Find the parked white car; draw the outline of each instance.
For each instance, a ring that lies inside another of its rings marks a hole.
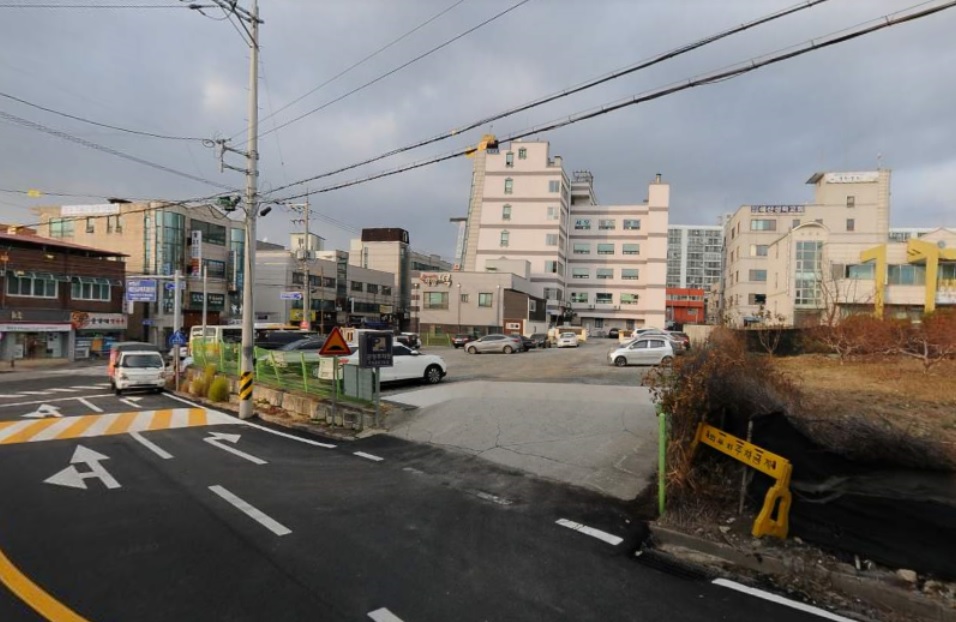
[[[660,335],[651,335],[647,337],[642,337],[613,350],[608,353],[608,363],[620,367],[628,365],[649,365],[668,364],[672,362],[675,353],[672,341]]]
[[[571,332],[564,332],[566,333],[561,333],[557,340],[556,347],[560,348],[565,347],[578,347],[579,345],[578,339],[576,334]]]
[[[447,375],[447,365],[441,356],[430,354],[423,354],[400,343],[394,342],[393,347],[393,366],[380,368],[380,379],[382,383],[407,380],[419,380],[428,384],[437,384]],[[346,365],[359,365],[359,353],[355,351],[349,357]]]
[[[115,395],[121,395],[124,391],[132,389],[141,389],[154,392],[160,392],[164,389],[166,381],[166,370],[165,363],[161,354],[154,351],[123,351],[119,355],[111,382]]]

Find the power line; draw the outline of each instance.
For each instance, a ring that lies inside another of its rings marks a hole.
[[[93,149],[139,164],[174,175],[232,192],[237,190],[228,186],[134,156],[98,144],[20,117],[0,110],[0,117],[11,121],[27,128],[42,132]]]
[[[312,94],[318,91],[383,52],[425,27],[466,1],[467,0],[457,0],[457,1],[405,33],[356,62],[297,98],[279,108],[262,119],[262,121],[268,120]],[[233,135],[233,138],[241,134],[242,132]]]
[[[568,126],[625,108],[665,97],[685,90],[729,80],[764,67],[837,45],[891,27],[930,16],[956,6],[956,0],[951,0],[940,5],[898,17],[890,17],[901,12],[878,18],[872,26],[856,29],[841,35],[829,35],[806,42],[792,51],[766,57],[758,57],[727,70],[721,70],[696,79],[691,79],[594,109],[569,116],[560,120],[515,133],[499,139],[500,143],[512,141]],[[476,152],[476,147],[467,147],[447,154],[357,179],[286,197],[278,201],[289,201],[315,194],[323,193],[345,188],[424,167]]]
[[[260,134],[261,137],[279,130],[328,107],[352,95],[361,91],[444,48],[515,10],[531,0],[521,0],[506,9],[498,13],[450,39],[377,77],[313,109]]]
[[[6,3],[0,4],[0,8],[37,9],[184,9],[197,10],[203,8],[215,8],[214,5],[200,5],[196,4],[184,5],[138,5],[128,4],[124,5],[106,4],[21,4]]]
[[[276,192],[295,185],[328,177],[369,164],[409,151],[454,137],[462,133],[586,90],[661,63],[723,39],[803,10],[811,8],[828,0],[810,0],[776,12],[660,54],[622,69],[587,81],[578,85],[470,123],[442,134],[392,150],[368,159],[323,173],[304,180],[276,188]]]
[[[146,137],[170,140],[185,141],[204,141],[208,139],[196,137],[174,136],[129,129],[95,121],[39,105],[6,93],[0,92],[0,96],[37,109],[53,114],[85,123],[96,126],[132,134]]]

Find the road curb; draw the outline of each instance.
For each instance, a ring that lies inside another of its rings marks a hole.
[[[649,522],[651,544],[655,549],[681,561],[705,568],[717,568],[731,574],[752,573],[784,583],[795,576],[806,577],[830,585],[833,589],[874,609],[892,613],[910,619],[917,619],[929,622],[951,622],[956,619],[956,605],[950,607],[921,593],[899,587],[894,581],[895,575],[884,571],[873,577],[874,571],[866,571],[870,576],[859,573],[828,568],[821,564],[807,564],[801,557],[790,560],[766,551],[750,552]]]

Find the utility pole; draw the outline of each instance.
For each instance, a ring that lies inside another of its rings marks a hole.
[[[311,267],[312,253],[310,235],[310,206],[307,195],[305,204],[289,205],[290,209],[303,211],[303,219],[293,219],[291,223],[304,223],[304,248],[297,249],[295,253],[296,259],[303,263],[304,284],[303,289],[303,317],[299,328],[305,330],[311,330],[312,313],[311,306]]]

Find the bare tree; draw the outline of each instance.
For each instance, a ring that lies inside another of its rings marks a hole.
[[[931,368],[944,359],[956,357],[956,311],[950,310],[940,310],[924,315],[921,322],[909,328],[904,334],[901,345],[898,351],[902,354],[919,359],[923,365],[924,372],[928,372]]]

